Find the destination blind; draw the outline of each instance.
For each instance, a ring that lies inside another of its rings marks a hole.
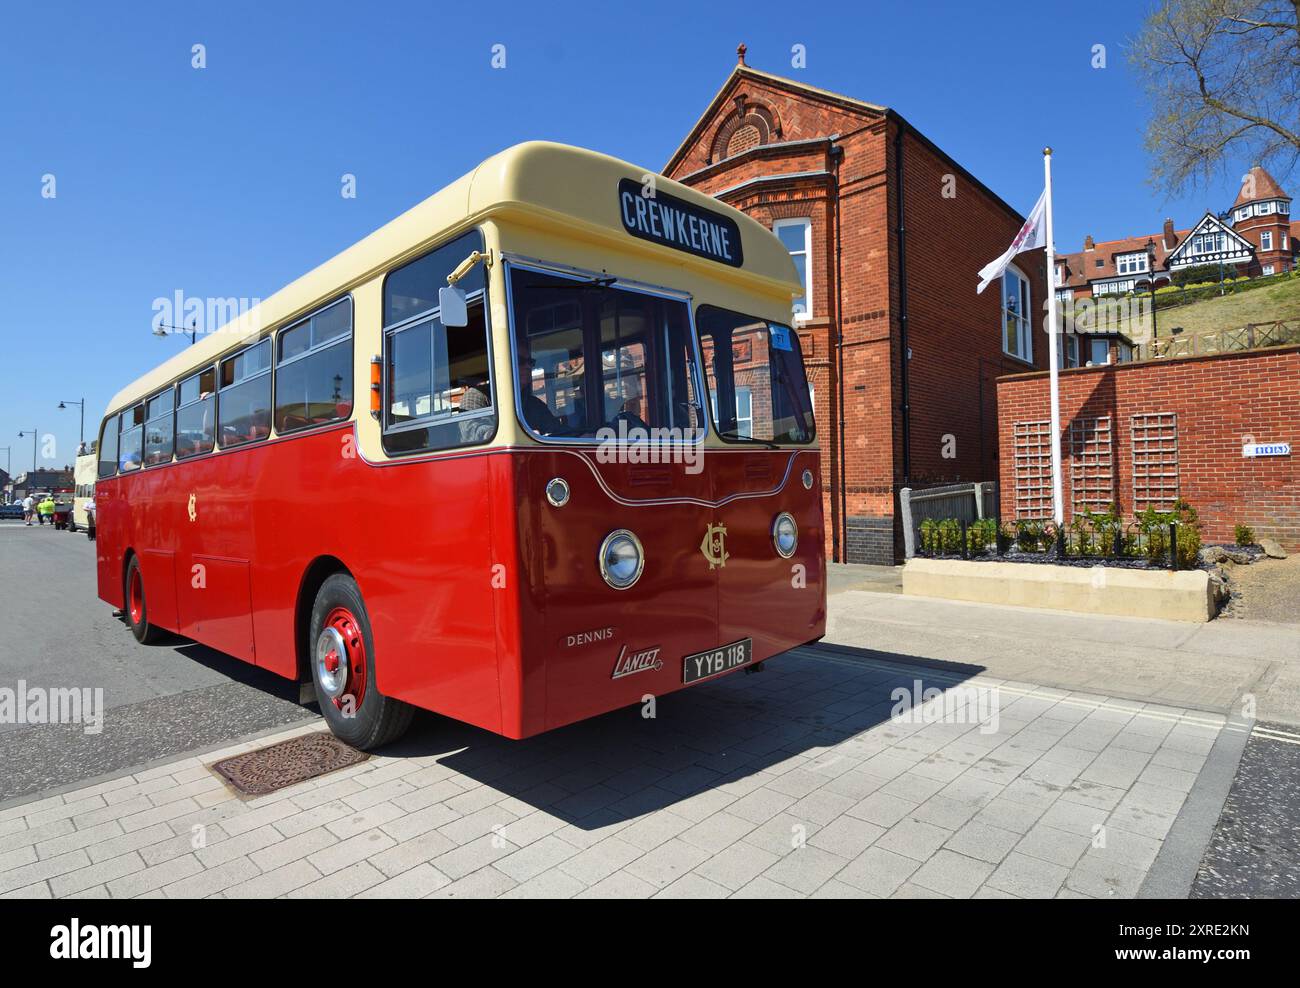
[[[743,254],[739,227],[733,219],[703,208],[661,191],[652,196],[642,195],[642,185],[630,179],[623,179],[619,185],[619,206],[623,224],[628,233],[636,237],[735,267],[743,265]]]

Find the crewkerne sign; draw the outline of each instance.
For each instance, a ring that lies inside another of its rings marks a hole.
[[[620,213],[625,230],[636,237],[735,267],[743,265],[743,254],[739,227],[733,219],[660,191],[651,196],[642,195],[642,185],[630,179],[622,179],[618,189]]]

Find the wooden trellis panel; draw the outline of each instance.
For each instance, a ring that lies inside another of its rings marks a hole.
[[[1134,511],[1141,511],[1149,507],[1162,511],[1171,510],[1179,492],[1179,467],[1177,413],[1145,413],[1133,415],[1131,420]]]
[[[1077,418],[1071,421],[1068,428],[1070,448],[1070,470],[1073,513],[1104,512],[1115,500],[1115,485],[1113,451],[1112,418],[1108,415],[1091,418]]]
[[[1051,425],[1049,420],[1013,423],[1015,490],[1015,518],[1020,519],[1047,519],[1052,517],[1051,445]]]

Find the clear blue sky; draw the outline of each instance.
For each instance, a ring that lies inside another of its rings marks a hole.
[[[78,412],[55,410],[59,400],[86,398],[88,438],[113,392],[187,343],[150,334],[153,299],[174,295],[263,298],[507,145],[541,137],[587,146],[659,169],[723,82],[743,39],[753,66],[895,108],[1016,208],[1027,212],[1042,188],[1041,147],[1055,146],[1057,248],[1076,251],[1087,232],[1101,239],[1154,231],[1167,214],[1183,225],[1232,202],[1236,178],[1172,202],[1148,187],[1140,137],[1146,110],[1123,53],[1146,5],[1131,0],[971,2],[666,4],[463,3],[93,2],[5,5],[0,21],[0,469],[10,445],[14,475],[31,466],[32,444],[16,432],[33,427],[57,437],[57,464],[73,460]],[[206,45],[207,69],[191,69],[191,45]],[[343,173],[357,176],[357,198],[339,196]],[[1091,68],[1092,45],[1107,45],[1107,68]],[[793,44],[806,45],[807,68],[790,68]],[[42,175],[56,176],[57,199],[41,198]],[[489,64],[494,44],[506,45],[506,69]]]

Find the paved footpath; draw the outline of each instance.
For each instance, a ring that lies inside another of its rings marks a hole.
[[[1239,662],[1231,676],[1188,685],[1188,703],[1163,702],[1177,686],[1165,668],[1202,663],[1188,627],[1063,615],[1055,633],[1034,613],[851,591],[832,597],[836,643],[800,649],[767,663],[761,675],[737,675],[660,699],[653,720],[634,707],[518,743],[432,716],[383,756],[256,800],[238,799],[208,768],[220,757],[315,728],[309,726],[0,807],[0,894],[15,896],[358,896],[1129,897],[1144,891],[1185,895],[1225,798],[1249,727],[1232,719],[1232,707],[1263,675],[1256,660]],[[1127,697],[1068,685],[1093,671],[1055,663],[1080,637],[1111,640],[1111,651],[1091,650],[1107,668],[1122,655]],[[893,717],[897,691],[935,690],[927,705]],[[1038,680],[1011,678],[998,665],[1024,664],[1037,653]],[[950,634],[967,638],[965,651],[949,643]]]

